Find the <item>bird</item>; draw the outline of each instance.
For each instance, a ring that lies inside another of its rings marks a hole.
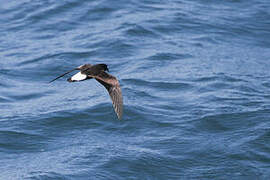
[[[75,82],[82,81],[94,78],[95,79],[106,88],[109,94],[113,104],[114,110],[119,120],[121,120],[123,112],[123,100],[122,93],[119,82],[116,77],[113,76],[106,72],[109,72],[108,66],[105,64],[97,64],[93,65],[89,64],[85,64],[77,67],[69,71],[68,71],[52,80],[48,83],[50,83],[60,78],[73,71],[77,70],[81,71],[66,80],[69,82]]]

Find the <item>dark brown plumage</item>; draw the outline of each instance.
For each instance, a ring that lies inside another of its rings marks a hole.
[[[79,70],[81,71],[66,80],[70,82],[82,81],[85,80],[94,78],[106,88],[111,98],[113,106],[118,118],[120,119],[122,118],[123,110],[123,101],[122,94],[119,82],[118,81],[115,77],[107,73],[106,71],[110,71],[109,70],[106,64],[98,64],[94,65],[86,64],[80,66],[61,75],[49,82],[52,82],[65,75],[75,70]]]

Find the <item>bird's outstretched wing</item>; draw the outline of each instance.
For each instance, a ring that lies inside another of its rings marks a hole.
[[[119,119],[123,118],[122,117],[123,109],[123,101],[122,94],[119,82],[118,81],[115,77],[103,71],[96,76],[93,77],[106,88],[111,98],[114,109]]]
[[[80,70],[77,68],[75,68],[71,70],[66,72],[63,74],[57,77],[49,82],[50,83],[58,79],[71,72],[75,70]]]

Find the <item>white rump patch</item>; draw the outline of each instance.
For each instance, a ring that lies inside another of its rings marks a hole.
[[[71,80],[74,81],[78,81],[85,80],[87,77],[87,75],[83,74],[80,72],[77,73],[71,77]]]

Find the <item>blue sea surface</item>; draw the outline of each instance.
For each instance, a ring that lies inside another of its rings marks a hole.
[[[12,0],[8,1],[0,0],[0,180],[33,180],[40,179],[71,180],[75,179],[108,180],[134,179],[138,180],[205,179],[251,179],[270,179],[270,2],[266,0],[229,0],[225,1],[185,0],[139,0],[123,1],[95,0],[89,1],[67,0],[58,1],[46,0]],[[107,63],[111,74],[117,77],[121,85],[124,102],[123,120],[118,120],[106,89],[94,79],[75,83],[65,81],[71,74],[52,83],[47,83],[64,72],[86,63],[94,64]]]

